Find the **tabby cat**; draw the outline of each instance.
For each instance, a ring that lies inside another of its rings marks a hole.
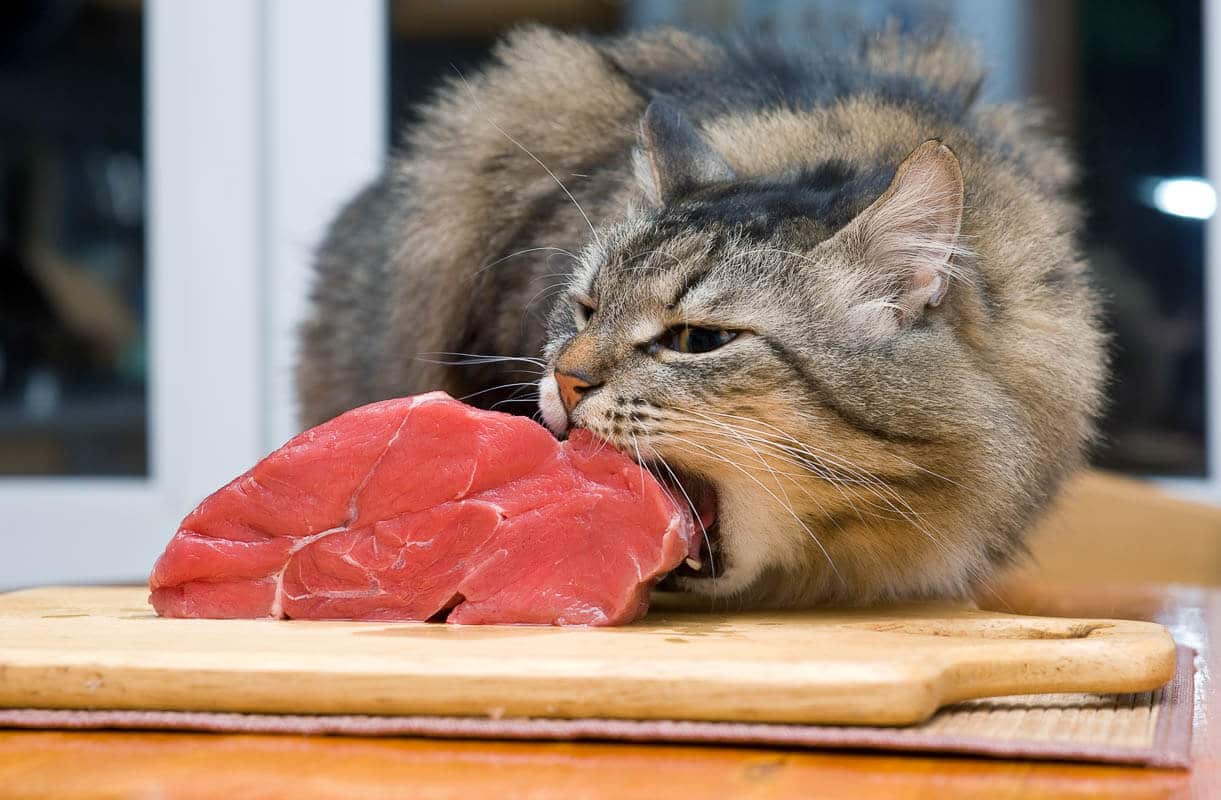
[[[1097,305],[1075,242],[1082,217],[1070,198],[1073,166],[1027,108],[977,103],[982,74],[970,51],[946,37],[910,37],[886,31],[845,52],[806,52],[759,39],[719,40],[667,29],[596,40],[529,26],[508,35],[479,74],[453,76],[427,103],[383,175],[344,208],[318,251],[311,317],[303,327],[298,385],[306,425],[374,400],[440,388],[476,404],[540,416],[558,436],[578,425],[598,433],[683,490],[701,520],[704,550],[667,579],[674,589],[748,606],[789,606],[964,595],[1023,552],[1023,535],[1083,456],[1100,403],[1106,363]]]

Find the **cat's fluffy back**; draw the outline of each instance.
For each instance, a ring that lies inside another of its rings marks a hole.
[[[958,156],[966,189],[962,243],[975,252],[983,301],[956,306],[956,323],[980,368],[981,379],[1002,385],[1020,401],[1022,434],[980,445],[994,450],[990,474],[970,476],[997,505],[968,525],[1006,520],[989,535],[988,547],[999,560],[1018,548],[1022,532],[1068,471],[1079,464],[1100,401],[1105,360],[1095,304],[1075,242],[1081,214],[1071,198],[1072,163],[1025,106],[991,107],[976,105],[982,71],[971,50],[944,36],[911,38],[890,32],[868,38],[864,46],[821,55],[772,49],[762,40],[733,43],[666,29],[593,40],[528,25],[505,37],[485,69],[448,79],[423,107],[382,180],[340,217],[320,251],[313,314],[306,326],[299,372],[304,421],[312,424],[351,406],[393,395],[443,388],[458,396],[480,387],[472,372],[412,358],[418,353],[455,351],[537,355],[542,331],[518,325],[521,305],[534,291],[521,285],[522,277],[555,269],[542,256],[515,259],[512,269],[493,269],[472,289],[471,275],[508,253],[543,245],[578,250],[590,240],[590,226],[616,222],[642,202],[629,157],[651,92],[675,94],[714,148],[742,176],[779,174],[836,159],[860,167],[895,166],[922,141],[940,137]],[[788,75],[796,97],[778,96],[768,74]],[[922,402],[918,387],[895,387],[896,402]],[[980,408],[978,428],[986,430],[988,409]]]

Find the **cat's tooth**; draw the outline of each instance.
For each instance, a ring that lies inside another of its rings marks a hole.
[[[694,571],[699,571],[702,567],[702,561],[694,557],[689,557],[685,559],[685,564]]]

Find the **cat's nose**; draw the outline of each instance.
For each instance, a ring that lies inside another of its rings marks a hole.
[[[555,378],[563,404],[567,412],[571,413],[578,403],[583,399],[584,395],[602,385],[588,373],[579,369],[570,371],[556,372]]]

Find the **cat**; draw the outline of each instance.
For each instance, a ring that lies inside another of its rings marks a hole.
[[[1106,375],[1106,347],[1097,300],[1076,242],[1082,214],[1071,197],[1074,165],[1027,106],[983,106],[977,99],[983,75],[971,50],[951,37],[880,32],[841,52],[809,52],[750,37],[722,40],[668,28],[594,39],[530,25],[507,35],[478,74],[452,76],[424,106],[383,175],[341,210],[318,251],[310,317],[303,326],[297,380],[305,425],[380,398],[438,389],[483,406],[536,414],[560,437],[575,425],[593,430],[680,489],[700,520],[703,550],[666,580],[667,588],[760,608],[963,597],[1025,552],[1024,536],[1092,442]]]

